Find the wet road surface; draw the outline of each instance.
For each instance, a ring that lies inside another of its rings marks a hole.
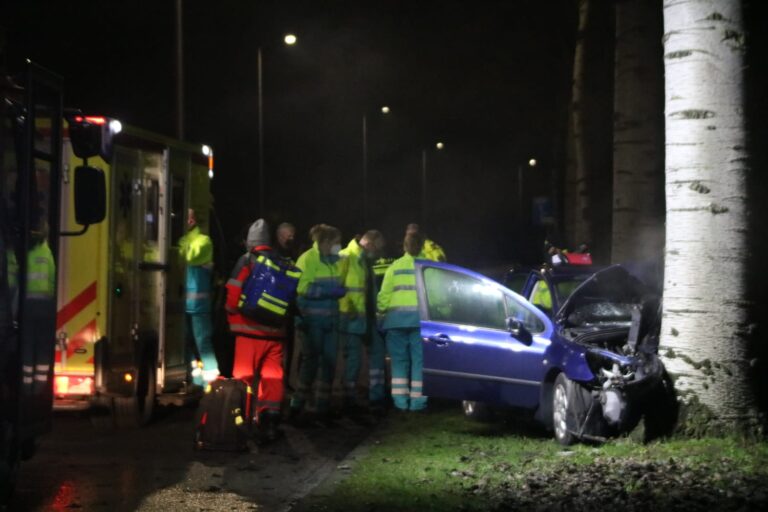
[[[336,469],[340,461],[372,432],[371,426],[341,418],[334,427],[295,428],[284,426],[285,437],[272,445],[256,448],[244,453],[197,452],[192,449],[194,410],[168,407],[152,425],[136,430],[121,431],[95,429],[85,416],[56,415],[53,432],[43,438],[36,456],[23,464],[16,492],[10,510],[27,511],[176,511],[220,511],[238,510],[280,511],[287,510]]]

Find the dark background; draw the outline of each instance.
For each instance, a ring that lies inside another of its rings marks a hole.
[[[527,202],[522,220],[517,218],[517,168],[533,156],[540,164],[525,171],[524,196],[546,195],[564,170],[567,114],[577,18],[575,0],[265,1],[184,1],[185,125],[187,140],[212,145],[216,155],[216,175],[211,187],[231,258],[236,257],[243,228],[263,214],[274,224],[285,219],[296,224],[303,241],[310,226],[321,221],[341,227],[345,240],[371,227],[380,228],[390,240],[390,250],[397,254],[405,223],[421,219],[421,150],[428,149],[428,188],[427,233],[445,248],[451,261],[479,266],[539,257],[543,229],[521,229],[519,222],[530,216]],[[175,1],[25,1],[4,2],[0,24],[6,39],[5,66],[17,70],[26,56],[65,76],[66,104],[165,134],[175,134]],[[748,114],[754,151],[752,186],[766,191],[765,169],[766,102],[765,1],[746,2],[745,22],[750,33],[747,76]],[[610,181],[612,97],[612,30],[609,9],[601,8],[605,27],[592,69],[590,109],[598,110],[605,128],[598,140]],[[258,212],[257,50],[263,50],[266,193],[267,212]],[[368,116],[369,168],[369,227],[362,222],[362,115]],[[766,214],[759,200],[753,206],[753,228]],[[288,31],[298,34],[298,45],[288,48],[281,40]],[[758,229],[752,229],[758,254],[766,248]],[[393,112],[384,118],[378,109],[386,103]],[[439,139],[447,146],[439,153],[432,148]],[[611,0],[592,0],[595,5],[609,5]]]
[[[526,176],[526,186],[543,194],[563,142],[575,31],[575,6],[573,1],[336,1],[188,1],[184,1],[185,116],[186,140],[212,145],[216,155],[216,176],[212,184],[217,212],[234,252],[242,228],[264,212],[258,212],[257,47],[262,46],[267,217],[273,222],[288,220],[298,225],[302,239],[310,226],[321,221],[341,227],[345,239],[374,226],[384,231],[396,253],[406,223],[421,220],[421,151],[428,149],[428,206],[426,232],[445,247],[451,260],[475,263],[509,259],[525,241],[514,235],[517,166],[534,156],[540,164]],[[64,76],[66,105],[115,117],[124,122],[169,135],[175,134],[175,103],[174,2],[32,1],[10,3],[6,9],[6,65],[13,70],[26,56]],[[369,226],[362,225],[362,115],[368,116],[369,176]],[[298,45],[287,48],[281,40],[285,32],[297,33]],[[387,117],[379,113],[384,103],[393,110]],[[437,154],[434,143],[443,140],[446,149]]]

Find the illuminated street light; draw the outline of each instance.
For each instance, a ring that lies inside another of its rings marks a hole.
[[[266,215],[265,194],[265,182],[264,159],[263,151],[264,147],[263,101],[263,84],[262,61],[262,49],[260,45],[257,50],[257,79],[258,113],[258,142],[259,160],[258,165],[259,199],[258,203],[260,215]],[[297,40],[296,34],[288,34],[283,38],[285,45],[292,46],[296,44]]]
[[[421,202],[421,222],[423,226],[427,226],[427,153],[427,149],[422,149],[421,176],[421,191],[422,195]],[[440,151],[444,149],[444,143],[440,141],[437,141],[434,146],[437,151]]]
[[[362,145],[363,155],[362,182],[363,210],[362,215],[363,221],[363,225],[367,227],[368,199],[367,194],[368,184],[368,156],[367,115],[363,113],[362,120]],[[389,114],[391,110],[389,106],[385,105],[380,108],[381,113],[385,115]]]
[[[523,194],[524,178],[523,174],[524,164],[520,163],[518,166],[517,172],[518,210],[518,222],[522,223],[523,213]],[[537,164],[537,160],[534,158],[530,158],[527,162],[529,168],[534,168]]]

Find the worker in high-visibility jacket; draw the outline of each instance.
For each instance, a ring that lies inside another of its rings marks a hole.
[[[22,359],[22,384],[26,392],[38,393],[44,390],[49,380],[49,374],[52,370],[52,352],[50,356],[38,349],[48,345],[51,329],[55,328],[56,309],[55,296],[56,266],[53,255],[47,241],[47,228],[31,232],[31,247],[27,253],[26,264],[26,289],[23,313],[26,318],[25,323],[28,327],[27,334],[21,349]],[[19,312],[19,302],[23,299],[18,295],[20,280],[19,268],[14,252],[9,250],[9,272],[8,276],[9,286],[14,295],[14,316]]]
[[[186,322],[188,335],[192,340],[200,359],[192,358],[192,377],[195,384],[201,385],[218,378],[219,370],[212,340],[211,301],[211,290],[213,259],[213,245],[210,237],[201,232],[199,225],[200,219],[193,209],[189,209],[187,221],[188,231],[179,241],[179,252],[186,265]]]
[[[301,316],[301,327],[305,333],[301,347],[303,358],[299,373],[299,382],[290,404],[292,418],[298,419],[299,413],[303,410],[316,413],[320,420],[326,420],[330,411],[330,396],[337,354],[338,316],[338,300],[346,293],[343,285],[342,264],[339,255],[341,248],[341,233],[337,228],[326,225],[312,227],[313,246],[299,257],[296,266],[302,271],[297,290],[297,303]],[[315,387],[315,404],[306,404],[314,383]]]
[[[419,259],[427,259],[432,261],[441,262],[447,261],[446,255],[442,247],[432,240],[422,234],[423,242],[423,248],[421,252],[418,256]],[[406,235],[413,233],[419,233],[420,229],[419,225],[411,222],[406,228]]]
[[[284,393],[282,350],[286,335],[286,326],[277,326],[265,325],[242,314],[238,306],[240,301],[243,287],[259,257],[278,259],[279,255],[270,245],[270,235],[267,223],[262,219],[258,219],[250,227],[247,234],[246,243],[247,252],[239,258],[226,285],[227,295],[225,308],[230,330],[235,336],[235,354],[232,374],[233,378],[240,379],[250,386],[257,380],[258,384],[254,415],[252,421],[257,428],[256,433],[262,441],[273,441],[282,433],[278,428],[281,418],[281,409]]]
[[[357,385],[362,361],[363,347],[367,348],[369,365],[368,378],[368,402],[370,411],[378,414],[384,411],[385,389],[385,344],[376,327],[376,305],[378,289],[374,266],[384,248],[385,242],[383,235],[378,230],[369,230],[359,240],[353,239],[341,253],[345,261],[345,275],[344,284],[347,294],[339,300],[340,320],[340,330],[343,337],[345,366],[342,380],[344,388],[345,408],[352,413],[359,408],[357,402]]]
[[[405,254],[394,262],[386,272],[377,303],[379,316],[383,316],[382,328],[385,332],[386,344],[391,360],[391,385],[393,402],[396,409],[416,411],[424,409],[427,403],[426,397],[422,395],[423,381],[423,350],[420,329],[420,320],[414,263],[423,248],[423,239],[417,231],[407,234],[404,241]]]

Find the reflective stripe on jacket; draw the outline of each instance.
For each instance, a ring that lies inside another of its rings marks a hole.
[[[321,256],[316,242],[312,248],[303,253],[299,258],[296,265],[302,271],[297,290],[298,295],[297,304],[305,321],[310,321],[314,318],[338,318],[338,300],[344,293],[343,285],[342,270],[346,263],[337,256]]]
[[[420,321],[414,264],[414,257],[406,254],[400,258],[394,261],[385,274],[381,289],[378,295],[377,304],[378,313],[384,315],[383,328],[387,329],[420,327]]]
[[[186,277],[186,313],[206,313],[211,311],[211,290],[213,251],[213,245],[210,237],[200,232],[199,228],[196,226],[179,240],[179,251],[187,266]]]
[[[252,249],[252,252],[242,255],[236,264],[226,285],[227,295],[225,307],[230,331],[236,334],[254,338],[269,339],[281,339],[286,337],[286,331],[284,327],[276,327],[263,325],[241,314],[238,307],[243,284],[249,276],[256,257],[255,252],[260,251],[268,252],[272,250],[269,246],[259,246]]]

